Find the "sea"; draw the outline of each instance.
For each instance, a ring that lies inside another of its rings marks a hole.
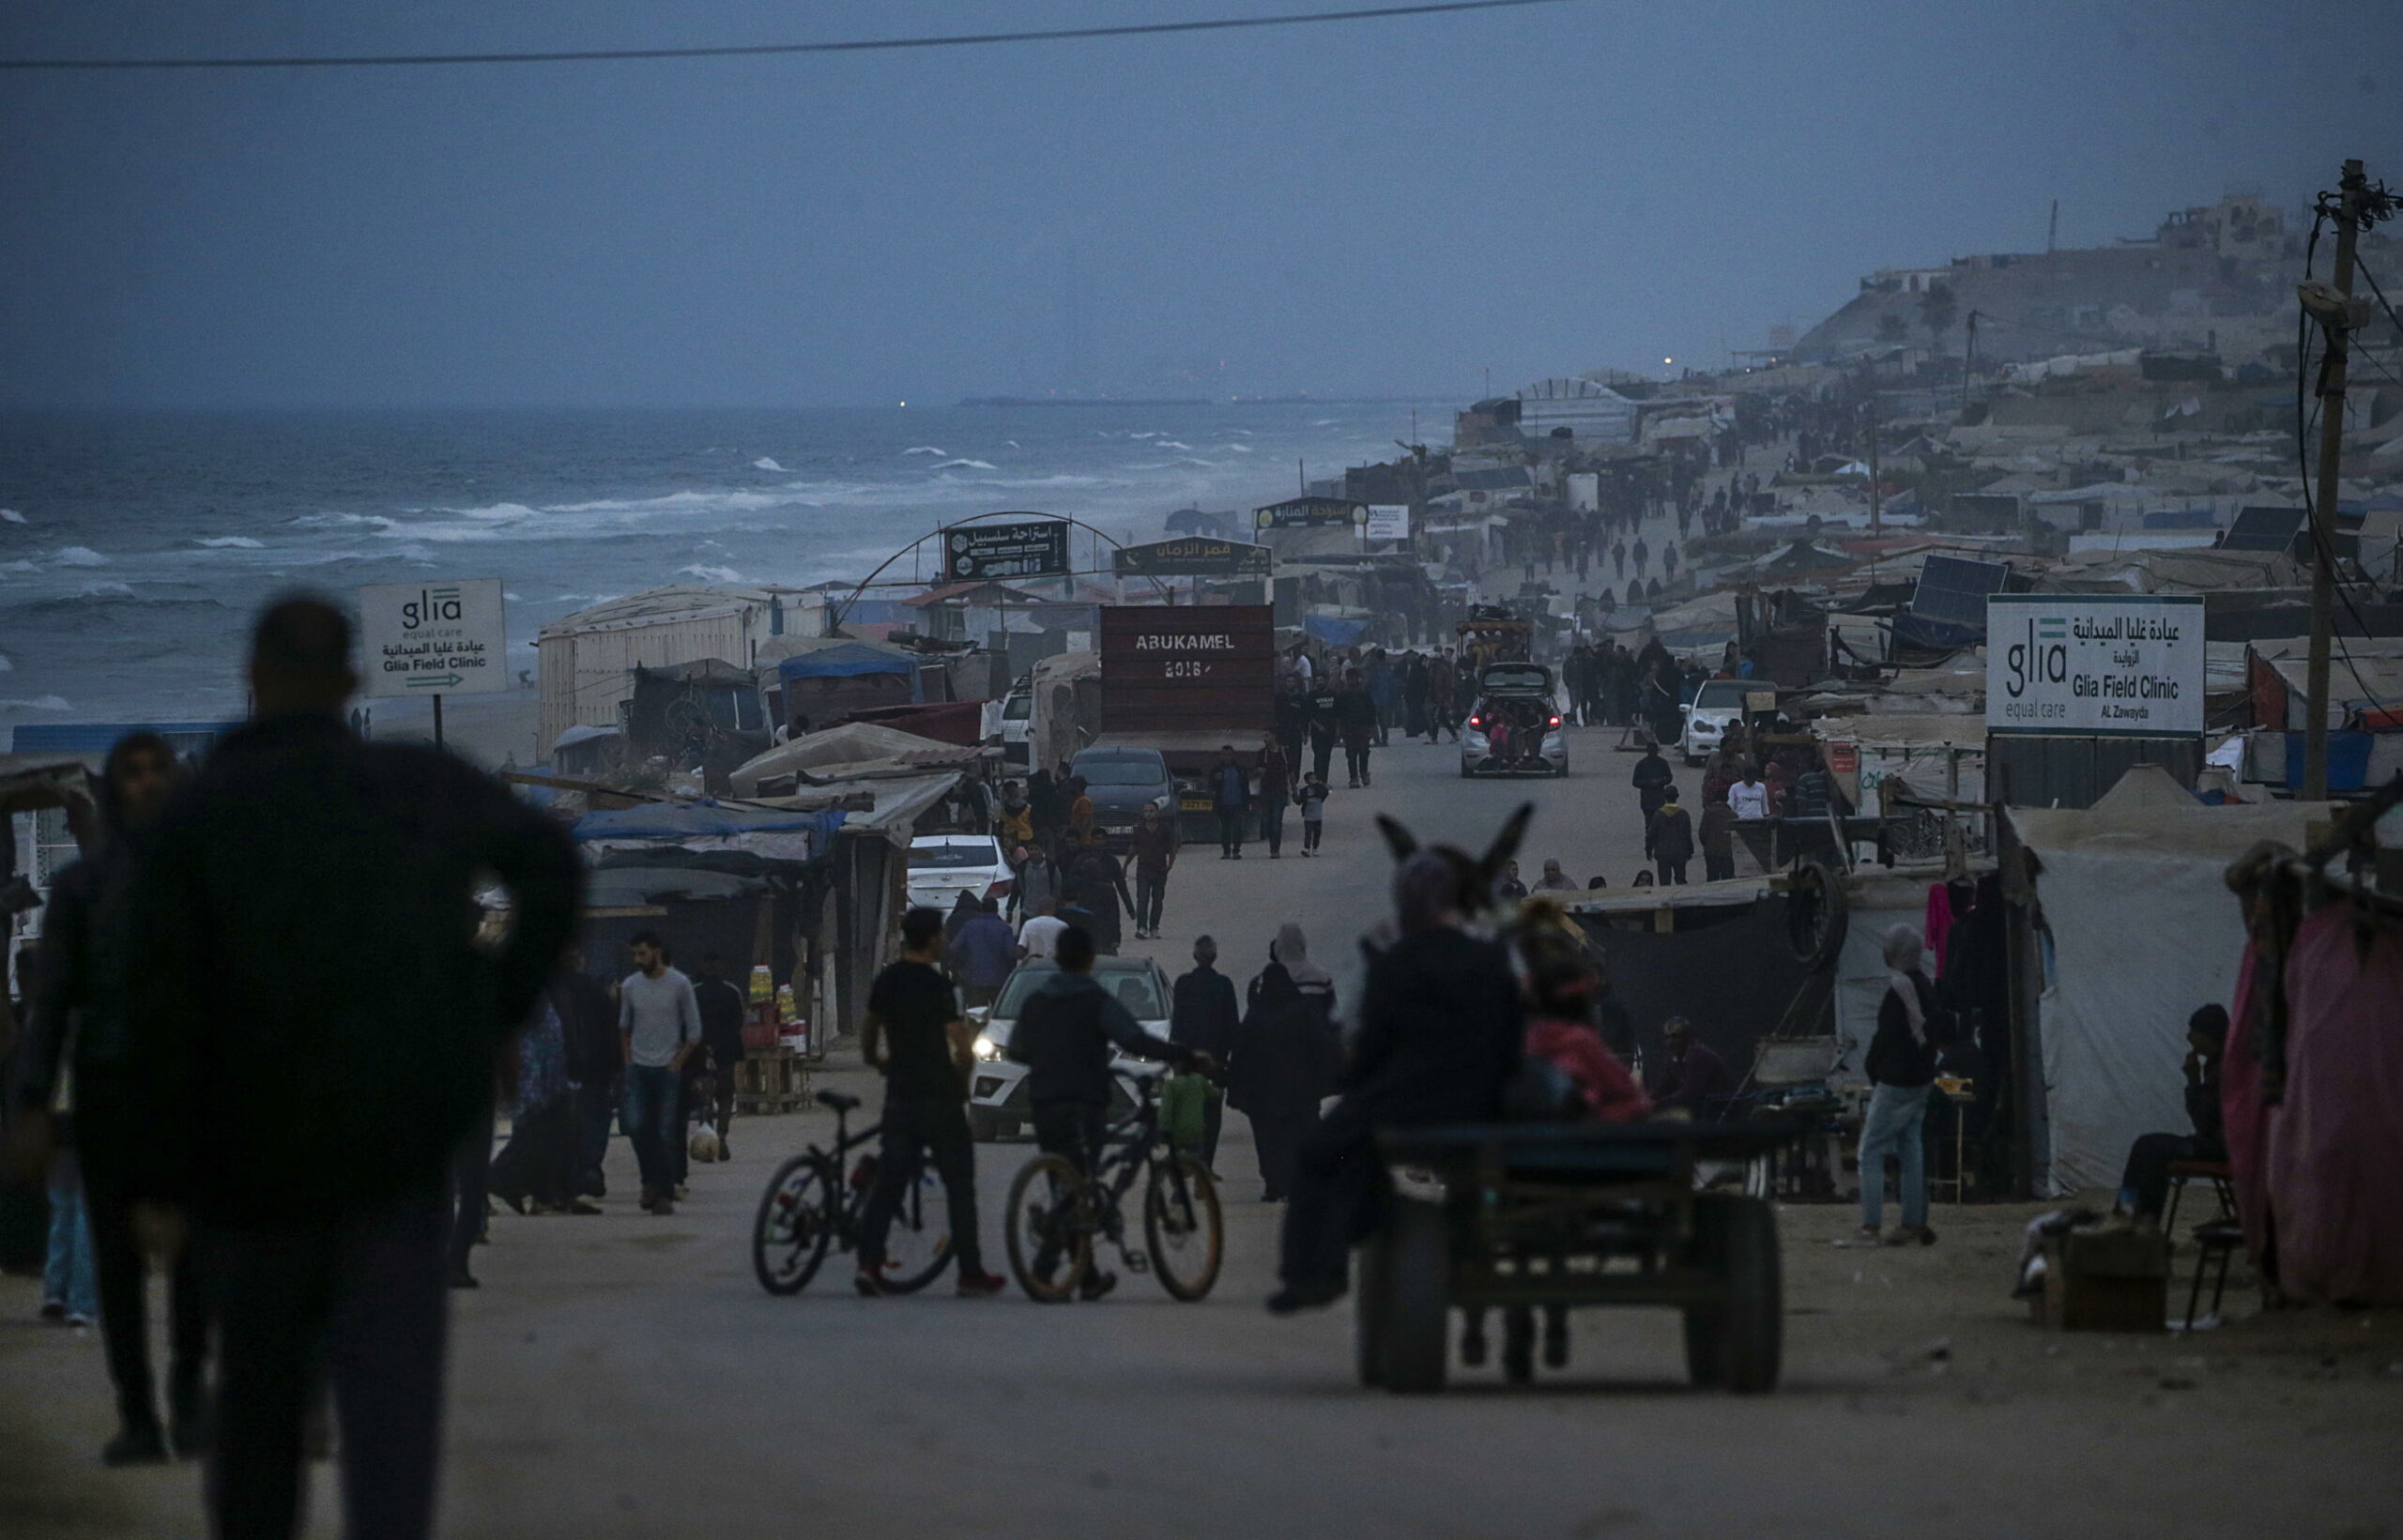
[[[0,730],[27,722],[213,721],[241,712],[240,658],[247,621],[270,596],[300,588],[339,598],[360,584],[497,577],[505,584],[513,676],[532,677],[538,630],[598,601],[677,581],[731,585],[857,579],[936,528],[970,515],[1012,510],[1073,516],[1125,540],[1156,538],[1172,510],[1240,511],[1295,494],[1303,469],[1313,479],[1389,456],[1412,430],[1413,403],[1019,404],[803,410],[253,412],[249,414],[0,412]],[[936,573],[931,544],[885,574]],[[1449,408],[1416,403],[1422,425]]]

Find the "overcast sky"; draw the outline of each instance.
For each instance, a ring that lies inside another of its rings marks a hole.
[[[2403,184],[2403,7],[2389,0],[2013,0],[2000,4],[1577,0],[1528,9],[1241,33],[837,56],[391,70],[0,76],[0,400],[18,404],[849,404],[1077,387],[1183,394],[1278,391],[1467,394],[1586,368],[1713,360],[1842,304],[1864,271],[1981,251],[2042,249],[2052,197],[2065,245],[2149,234],[2164,210],[2249,190],[2301,206],[2349,154]],[[0,54],[347,53],[809,40],[1272,13],[1343,0],[640,0],[329,6],[322,0],[83,0],[0,9]]]

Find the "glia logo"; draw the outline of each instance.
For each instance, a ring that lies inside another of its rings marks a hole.
[[[2027,623],[2025,639],[2012,643],[2005,653],[2007,693],[2013,700],[2021,696],[2031,683],[2062,683],[2067,676],[2066,622],[2059,618],[2030,618]]]
[[[404,602],[401,612],[404,627],[412,630],[440,621],[456,621],[464,618],[464,606],[461,590],[454,587],[438,589],[423,588],[417,598]]]

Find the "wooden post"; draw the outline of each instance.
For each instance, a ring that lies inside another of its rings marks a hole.
[[[2322,317],[2327,351],[2319,394],[2321,416],[2318,493],[2309,509],[2315,550],[2306,686],[2307,706],[2303,799],[2313,802],[2326,800],[2329,677],[2335,573],[2334,541],[2348,364],[2349,316],[2341,313],[2333,320]],[[2336,240],[2334,289],[2349,308],[2355,273],[2357,235],[2367,187],[2361,160],[2345,160],[2335,214]]]

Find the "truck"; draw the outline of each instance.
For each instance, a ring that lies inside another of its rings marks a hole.
[[[1100,609],[1101,723],[1094,747],[1119,746],[1157,750],[1175,785],[1180,835],[1196,841],[1215,837],[1215,816],[1208,773],[1232,744],[1248,764],[1273,723],[1276,663],[1273,609],[1265,605],[1114,605]]]

